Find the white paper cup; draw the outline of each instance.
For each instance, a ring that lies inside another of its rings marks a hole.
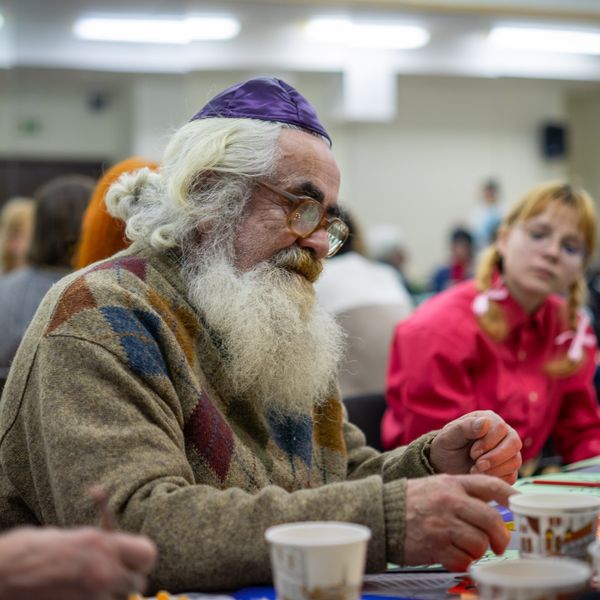
[[[480,600],[566,600],[577,597],[588,588],[588,584],[591,574],[590,566],[583,562],[567,558],[549,557],[551,558],[520,559],[492,562],[471,567],[471,575],[477,584]]]
[[[521,557],[566,556],[588,560],[587,547],[595,539],[600,508],[600,497],[575,493],[560,494],[524,494],[514,495],[509,498],[509,506],[514,516],[515,528],[519,535]]]
[[[367,543],[371,536],[369,528],[354,524],[339,522],[302,522],[282,525],[269,528],[265,534],[265,539],[269,542],[274,583],[279,600],[359,600],[365,566]]]

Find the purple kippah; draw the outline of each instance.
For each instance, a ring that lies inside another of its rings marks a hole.
[[[323,126],[320,122],[312,105],[295,89],[283,81],[275,78],[262,77],[253,79],[231,86],[213,98],[193,117],[191,121],[208,118],[246,118],[287,123],[318,134],[328,139],[331,145],[331,139]]]

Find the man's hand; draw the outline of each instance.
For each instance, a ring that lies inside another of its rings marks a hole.
[[[407,481],[406,518],[406,533],[404,549],[404,562],[408,565],[442,563],[449,571],[464,571],[472,561],[480,558],[490,545],[495,553],[502,555],[510,539],[510,535],[498,511],[486,503],[495,499],[499,504],[507,505],[509,496],[515,492],[509,485],[496,478],[480,475],[437,475]]]
[[[522,442],[515,430],[511,427],[498,415],[491,411],[474,411],[448,423],[436,436],[431,445],[430,460],[435,469],[440,472],[453,474],[482,473],[498,477],[511,484],[515,482],[522,462],[521,453]]]
[[[143,592],[147,576],[156,561],[156,549],[153,543],[146,538],[117,532],[107,532],[94,528],[82,528],[67,530],[45,527],[41,528],[19,528],[0,536],[0,600],[23,600],[33,598],[37,600],[104,600],[121,599],[133,592]]]

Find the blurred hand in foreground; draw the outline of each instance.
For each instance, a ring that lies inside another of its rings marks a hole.
[[[146,538],[119,532],[108,532],[92,527],[63,530],[48,527],[38,528],[27,527],[15,529],[0,536],[0,600],[22,600],[34,598],[38,600],[109,600],[126,598],[129,593],[144,591],[146,582],[146,577],[154,565],[157,554],[154,544]]]

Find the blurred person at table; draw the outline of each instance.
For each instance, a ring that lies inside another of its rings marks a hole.
[[[79,269],[98,261],[107,258],[129,246],[131,242],[127,238],[125,234],[125,222],[110,215],[106,207],[105,197],[109,188],[122,174],[146,168],[154,171],[158,170],[158,163],[139,157],[133,156],[116,163],[101,177],[95,187],[89,203],[84,214],[78,243],[73,262],[74,269]]]
[[[38,189],[34,195],[34,224],[26,266],[0,277],[0,377],[7,377],[11,362],[22,338],[41,300],[52,285],[71,271],[71,263],[81,224],[81,220],[93,188],[94,180],[86,176],[78,175],[69,175],[55,178]]]
[[[391,354],[387,395],[388,407],[383,420],[382,434],[384,446],[390,448],[410,442],[424,433],[473,410],[494,410],[517,430],[524,444],[523,456],[525,460],[537,457],[550,436],[565,463],[600,455],[600,413],[593,385],[596,345],[586,312],[581,309],[585,288],[584,270],[594,253],[596,245],[596,217],[593,202],[586,192],[563,182],[550,182],[538,185],[526,193],[509,211],[499,230],[497,240],[482,256],[476,279],[459,285],[433,298],[397,327]]]
[[[20,527],[0,535],[0,600],[92,600],[125,599],[129,593],[143,592],[146,586],[146,579],[156,560],[156,548],[148,538],[119,532],[107,532],[94,527],[85,527],[63,530],[52,527]]]
[[[124,175],[110,188],[106,202],[112,214],[126,221],[131,247],[68,277],[45,298],[17,354],[0,405],[0,526],[90,523],[95,518],[81,491],[96,482],[110,494],[110,507],[123,529],[148,535],[158,545],[159,561],[150,581],[152,588],[172,591],[233,589],[272,580],[264,529],[278,523],[309,520],[351,521],[369,526],[373,533],[368,552],[368,570],[385,570],[388,561],[410,564],[441,561],[451,569],[463,569],[490,546],[501,553],[510,539],[498,512],[487,504],[491,499],[506,505],[521,461],[519,437],[495,413],[484,411],[470,414],[402,449],[384,455],[365,445],[364,434],[346,421],[336,382],[342,336],[339,325],[315,300],[314,286],[326,257],[334,255],[347,236],[347,226],[337,217],[340,176],[328,135],[309,102],[298,91],[277,78],[257,78],[233,86],[217,95],[171,138],[157,173],[145,169]]]
[[[25,265],[30,242],[33,218],[34,202],[31,198],[18,197],[10,200],[5,204],[0,213],[0,273],[6,274]]]
[[[366,254],[374,260],[391,266],[395,271],[397,276],[400,280],[402,286],[408,291],[411,296],[421,294],[425,291],[424,286],[417,284],[408,277],[407,268],[410,256],[403,234],[397,226],[389,224],[378,224],[367,229],[365,238]]]
[[[400,281],[395,270],[390,266],[366,258],[363,238],[355,220],[347,210],[343,210],[340,216],[349,228],[349,238],[335,256],[325,262],[323,272],[315,284],[317,300],[326,310],[335,315],[346,335],[346,350],[339,371],[338,383],[343,397],[380,393],[384,393],[389,350],[395,326],[412,312],[412,300]]]
[[[448,262],[436,269],[430,284],[430,291],[438,293],[447,289],[472,277],[473,273],[473,266],[474,248],[473,237],[469,231],[462,227],[457,227],[452,230],[449,241],[449,253]]]

